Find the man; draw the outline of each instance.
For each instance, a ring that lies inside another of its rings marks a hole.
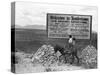
[[[68,44],[70,45],[68,45],[69,49],[73,48],[74,43],[72,35],[69,35],[69,37]]]
[[[77,55],[77,50],[75,46],[75,43],[76,39],[71,36],[73,35],[69,35],[69,37],[68,44],[69,44],[68,48],[70,51],[72,56],[72,60],[71,65],[74,61],[76,56],[77,60],[77,63],[79,63],[79,59]]]

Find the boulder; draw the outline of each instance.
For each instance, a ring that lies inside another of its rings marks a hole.
[[[85,67],[90,68],[95,68],[97,65],[97,51],[95,47],[91,45],[89,45],[83,49],[81,53],[81,59],[82,65],[83,63]]]
[[[36,64],[36,63],[40,63],[44,66],[49,66],[54,63],[57,62],[57,58],[58,60],[56,53],[55,55],[53,46],[49,45],[44,45],[42,46],[41,46],[33,56],[32,58],[32,62]]]

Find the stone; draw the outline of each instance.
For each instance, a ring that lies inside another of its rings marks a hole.
[[[56,53],[55,55],[53,46],[49,45],[45,45],[41,46],[33,56],[32,58],[32,62],[36,63],[36,62],[40,63],[44,66],[49,66],[57,61],[57,58],[58,60]]]
[[[97,51],[95,47],[91,45],[89,45],[83,49],[81,53],[81,57],[82,61],[81,59],[82,64],[83,64],[89,68],[93,68],[96,67],[97,63]]]

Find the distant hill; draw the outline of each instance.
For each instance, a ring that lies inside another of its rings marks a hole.
[[[46,26],[42,25],[26,25],[28,26],[24,26],[24,28],[31,29],[41,29],[45,30],[46,28]]]
[[[15,25],[16,26],[12,25],[11,28],[15,28],[28,29],[37,29],[46,30],[46,26],[42,25],[29,25],[25,26]]]
[[[23,28],[23,26],[17,25],[11,25],[11,28]]]

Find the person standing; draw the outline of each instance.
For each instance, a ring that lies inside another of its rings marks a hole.
[[[75,45],[75,40],[74,42],[72,35],[69,35],[68,43],[68,47],[71,51],[73,47],[74,43]]]
[[[72,38],[72,35],[69,35],[68,45],[69,43],[68,49],[69,49],[72,56],[72,60],[71,65],[74,61],[76,56],[77,60],[77,63],[79,63],[79,59],[77,55],[77,50],[75,46],[76,46],[75,43],[76,45],[76,40],[73,36]]]

